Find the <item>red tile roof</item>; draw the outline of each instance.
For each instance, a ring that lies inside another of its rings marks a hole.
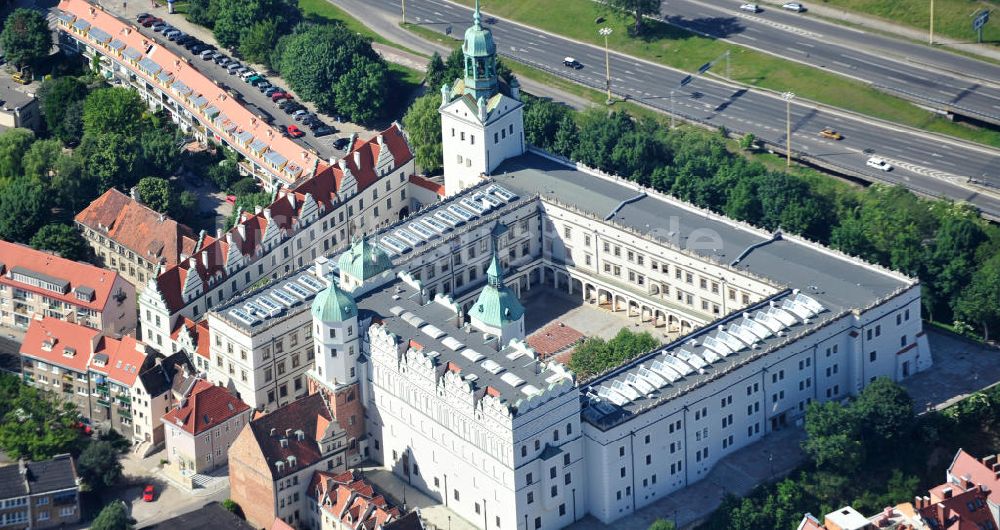
[[[296,530],[292,526],[287,523],[280,518],[276,517],[269,530]]]
[[[536,351],[542,358],[546,358],[554,354],[564,351],[569,348],[584,340],[585,336],[580,332],[560,322],[556,322],[548,325],[529,336],[527,340],[528,345]]]
[[[277,479],[314,464],[323,458],[316,436],[318,431],[317,426],[324,421],[335,426],[334,419],[322,394],[316,393],[296,400],[252,421],[250,427],[260,450],[268,464],[272,478]],[[288,456],[294,456],[297,462],[296,467],[292,469],[288,464]],[[284,464],[280,472],[274,463],[282,460]],[[295,433],[301,430],[304,438],[300,441]],[[291,430],[291,435],[286,437],[286,430]],[[288,441],[283,446],[282,440]]]
[[[59,9],[77,18],[60,28],[129,66],[130,70],[151,84],[168,93],[192,114],[203,116],[204,122],[213,124],[217,136],[222,130],[238,145],[262,166],[277,174],[288,183],[313,175],[318,165],[325,166],[316,154],[283,137],[273,128],[262,121],[214,82],[189,64],[187,60],[176,55],[140,33],[136,27],[126,23],[105,12],[99,7],[84,0],[60,0]],[[276,153],[288,161],[276,169],[265,156],[271,152]],[[267,150],[258,155],[248,147],[255,138],[267,144]],[[154,62],[158,70],[153,77],[137,65],[146,60]],[[82,21],[90,25],[86,32],[73,29],[73,25]],[[141,56],[135,61],[122,54],[130,48]],[[246,144],[235,137],[240,132],[250,133],[249,140]],[[99,28],[107,36],[91,34],[89,27]],[[122,44],[122,50],[116,50],[108,45],[117,42]]]
[[[43,360],[47,363],[67,368],[79,373],[86,373],[91,355],[100,342],[101,331],[51,317],[45,317],[41,320],[33,319],[30,323],[20,348],[20,354]]]
[[[101,374],[123,385],[131,387],[143,370],[147,355],[144,345],[131,336],[126,336],[121,339],[103,336],[99,330],[49,317],[33,319],[30,323],[20,350],[21,354],[81,373],[91,371]]]
[[[195,236],[190,228],[145,206],[112,187],[75,216],[75,221],[102,234],[134,252],[145,260],[171,267],[192,254],[197,243]]]
[[[73,306],[82,307],[96,311],[102,311],[113,294],[112,289],[118,277],[117,272],[70,260],[51,254],[33,249],[27,246],[0,240],[0,284],[12,286],[57,300]],[[11,276],[15,267],[35,273],[40,273],[66,283],[66,293],[59,292],[15,280]],[[94,293],[93,300],[79,299],[74,291],[80,287],[93,289]]]
[[[997,455],[991,455],[986,458],[986,463],[974,457],[960,448],[948,470],[948,475],[956,480],[970,480],[974,485],[986,486],[989,490],[990,499],[996,504],[1000,504],[1000,465]]]
[[[247,411],[251,408],[223,387],[213,385],[209,382],[202,380],[198,380],[183,401],[180,406],[173,408],[163,416],[163,421],[179,426],[185,431],[196,436],[234,417]]]
[[[322,509],[341,521],[344,526],[353,529],[369,529],[379,528],[384,524],[400,517],[402,512],[396,507],[391,506],[381,494],[377,494],[373,486],[353,470],[337,474],[318,470],[314,474],[307,493]]]
[[[248,216],[229,231],[223,239],[206,238],[200,250],[190,259],[168,269],[157,277],[158,288],[171,314],[181,310],[185,305],[182,292],[186,277],[193,268],[204,283],[214,276],[224,279],[227,275],[225,268],[230,239],[243,256],[253,256],[257,253],[263,236],[269,224],[275,224],[279,231],[289,233],[298,229],[298,218],[307,194],[312,196],[323,211],[330,211],[342,198],[339,193],[344,171],[338,164],[324,169],[292,190],[280,190],[274,202],[260,213]],[[394,160],[397,168],[410,161],[413,157],[405,138],[396,123],[366,142],[356,142],[354,150],[343,159],[344,167],[354,175],[360,192],[378,180],[373,166],[382,149],[388,149]],[[359,153],[360,166],[355,162],[354,151]],[[289,198],[294,198],[294,206]]]
[[[987,500],[989,492],[978,487],[965,491],[957,492],[951,497],[920,508],[919,513],[923,519],[936,522],[935,528],[950,530],[981,530],[985,528],[996,528],[996,523],[993,518]]]
[[[410,183],[435,193],[440,197],[445,197],[445,189],[444,185],[436,182],[428,178],[416,174],[409,177],[409,181]]]
[[[197,342],[196,353],[207,360],[210,359],[210,337],[208,323],[207,319],[203,319],[197,323],[196,327],[197,331]]]

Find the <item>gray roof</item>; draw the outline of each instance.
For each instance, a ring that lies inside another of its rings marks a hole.
[[[140,373],[139,377],[147,393],[151,396],[158,396],[172,389],[174,379],[186,366],[190,375],[196,372],[188,357],[187,353],[183,350],[179,350],[171,355],[163,358],[148,369]]]
[[[66,454],[56,456],[49,460],[34,462],[26,462],[0,467],[0,500],[29,494],[38,495],[77,487],[75,465],[71,456]],[[26,468],[26,477],[21,475],[22,465]]]
[[[241,295],[213,308],[212,312],[233,326],[248,332],[252,330],[256,332],[304,311],[309,311],[313,300],[318,294],[326,289],[330,279],[320,279],[313,273],[314,267],[309,265],[283,278],[273,281],[258,289]]]
[[[40,272],[35,271],[22,266],[14,266],[11,270],[12,273],[19,274],[25,276],[58,286],[64,294],[67,292],[70,285],[70,281]]]
[[[536,391],[543,392],[552,384],[563,380],[560,375],[545,367],[531,356],[514,347],[507,347],[496,352],[496,337],[489,342],[484,341],[484,334],[472,328],[457,328],[455,310],[437,302],[421,304],[419,294],[415,288],[398,279],[357,299],[362,321],[367,321],[377,317],[388,331],[406,341],[411,339],[419,344],[425,352],[438,352],[434,361],[440,376],[451,365],[458,368],[461,376],[472,382],[477,400],[485,394],[488,386],[499,392],[500,398],[516,409],[517,402],[530,396]]]
[[[249,530],[254,527],[224,508],[218,502],[211,502],[197,510],[184,513],[158,523],[142,527],[140,530],[152,530],[156,529],[171,530],[175,529],[196,530]]]
[[[817,244],[811,244],[787,237],[772,240],[772,234],[697,208],[677,200],[644,194],[627,184],[604,179],[534,154],[528,154],[505,161],[494,172],[494,181],[523,195],[540,195],[543,199],[569,205],[617,225],[632,229],[648,237],[686,249],[718,263],[729,265],[741,257],[735,268],[766,279],[775,284],[801,289],[830,309],[861,308],[913,282],[904,277],[835,253]],[[759,245],[742,256],[753,245]],[[718,238],[705,236],[717,234]]]

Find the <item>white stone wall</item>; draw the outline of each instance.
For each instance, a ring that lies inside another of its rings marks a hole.
[[[504,96],[486,123],[461,99],[456,99],[441,108],[443,148],[443,167],[445,178],[445,191],[449,196],[476,184],[484,173],[488,175],[504,160],[524,153],[526,149],[523,128],[523,103]]]

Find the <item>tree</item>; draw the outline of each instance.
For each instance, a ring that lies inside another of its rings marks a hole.
[[[42,113],[48,132],[67,144],[68,134],[65,123],[70,105],[85,100],[88,91],[86,84],[75,77],[65,76],[52,79],[47,79],[43,81],[38,93],[38,97]],[[79,141],[79,135],[75,139]]]
[[[648,16],[659,16],[660,12],[660,0],[608,0],[608,5],[613,8],[621,10],[633,14],[635,20],[633,32],[637,36],[642,34],[644,18]]]
[[[6,131],[0,134],[0,182],[7,181],[20,177],[23,173],[22,161],[24,154],[35,140],[35,136],[30,130],[18,128],[14,128]]]
[[[134,526],[128,514],[127,508],[123,501],[115,499],[111,504],[104,507],[91,524],[91,530],[132,530]]]
[[[0,188],[0,239],[17,242],[28,242],[35,233],[47,219],[47,198],[45,189],[37,183],[24,177],[15,179]]]
[[[619,365],[639,355],[655,349],[660,344],[648,333],[635,333],[623,327],[615,337],[608,341],[600,338],[588,338],[574,350],[568,366],[581,378],[587,378],[592,375],[603,372],[611,368]]]
[[[0,44],[7,60],[18,67],[32,63],[48,55],[53,45],[52,34],[42,13],[33,9],[19,8],[8,16],[0,36]]]
[[[120,134],[128,136],[133,136],[140,126],[142,116],[146,107],[138,93],[133,90],[121,87],[110,87],[96,90],[88,95],[84,103],[83,118],[84,134],[88,135],[107,134]]]
[[[524,124],[525,136],[528,143],[544,149],[552,149],[563,118],[569,114],[569,109],[564,105],[545,99],[532,98],[527,100],[527,104],[524,113]]]
[[[990,330],[1000,325],[1000,255],[996,255],[983,264],[973,273],[969,285],[962,289],[955,306],[955,318],[980,326],[984,340],[990,340]]]
[[[61,142],[55,139],[35,140],[24,154],[21,163],[24,177],[35,180],[46,187],[50,188],[51,173],[58,159],[63,155]]]
[[[438,109],[440,98],[431,92],[415,100],[403,118],[403,125],[408,134],[410,143],[413,147],[416,163],[426,174],[433,174],[442,168],[442,159],[441,118]]]
[[[251,177],[244,177],[231,186],[232,193],[238,196],[243,195],[249,195],[260,191],[260,187],[255,179]]]
[[[742,136],[740,140],[740,148],[745,151],[750,151],[755,149],[756,138],[753,133],[747,133]]]
[[[157,127],[147,126],[140,136],[139,140],[141,149],[143,166],[147,173],[157,176],[171,177],[177,170],[179,166],[178,147],[178,136],[174,127],[170,125]]]
[[[213,34],[220,45],[229,48],[235,48],[240,45],[244,36],[258,22],[270,19],[275,20],[275,34],[281,34],[298,21],[300,13],[295,2],[287,0],[213,0],[216,15],[213,26]]]
[[[444,77],[446,70],[446,66],[439,53],[434,51],[428,63],[425,77],[427,85],[431,92],[436,93],[446,81]]]
[[[165,179],[156,177],[145,177],[139,181],[136,187],[139,200],[148,207],[158,212],[166,214],[174,207],[174,192],[169,181]]]
[[[270,205],[272,201],[272,196],[270,193],[261,191],[253,194],[237,197],[232,213],[226,224],[227,229],[235,226],[237,220],[241,212],[253,212],[257,206],[266,207]]]
[[[72,452],[81,437],[75,425],[78,414],[75,404],[60,401],[54,394],[42,391],[22,383],[18,377],[6,374],[0,374],[0,386],[3,398],[0,402],[0,448],[11,458],[25,458],[35,460],[46,460],[58,454]]]
[[[912,427],[914,417],[913,402],[902,386],[886,377],[879,377],[865,388],[851,405],[860,427],[861,438],[869,455],[882,455],[898,446],[897,444],[905,440]]]
[[[579,132],[575,120],[568,112],[560,121],[553,140],[552,149],[555,153],[569,158],[577,146]]]
[[[370,123],[385,114],[386,108],[385,103],[390,81],[389,70],[384,60],[380,57],[374,58],[362,56],[355,58],[354,63],[347,73],[339,77],[333,88],[337,109],[348,116],[352,122],[361,123]]]
[[[83,155],[63,153],[56,161],[52,169],[52,174],[50,180],[50,196],[60,207],[73,212],[78,211],[96,197],[98,192],[91,176],[83,171],[84,160]]]
[[[270,66],[272,53],[278,40],[278,21],[272,18],[257,21],[244,31],[239,40],[239,50],[246,61]]]
[[[81,142],[84,131],[83,119],[85,100],[73,101],[68,105],[64,114],[62,123],[57,131],[59,139],[63,141],[66,146],[75,147]]]
[[[223,508],[241,518],[245,518],[243,511],[239,504],[234,501],[230,498],[226,498],[221,504]]]
[[[117,133],[108,133],[85,137],[80,149],[86,161],[86,171],[94,178],[99,190],[106,190],[112,187],[126,190],[135,184],[135,173],[140,162],[139,155],[140,148],[136,138]]]
[[[674,522],[669,521],[665,519],[656,519],[648,528],[648,530],[676,530],[676,526]]]
[[[43,226],[30,240],[30,245],[37,249],[55,252],[63,258],[75,261],[83,261],[90,255],[90,249],[77,230],[70,225],[54,223]]]
[[[628,132],[634,131],[635,126],[628,114],[622,111],[610,112],[600,108],[593,108],[582,113],[579,123],[578,141],[573,151],[573,158],[589,166],[610,171],[613,164],[612,153],[619,140]]]
[[[171,216],[187,225],[192,226],[196,225],[200,215],[198,207],[198,196],[194,193],[185,189],[179,194],[174,202],[174,209],[170,212]]]
[[[192,22],[211,29],[214,25],[216,19],[218,15],[218,2],[211,0],[189,0],[187,8],[187,19]]]
[[[807,409],[805,419],[805,428],[807,438],[802,445],[804,451],[820,470],[834,470],[838,472],[851,473],[858,469],[864,456],[863,448],[859,439],[860,429],[856,418],[849,409],[834,401],[824,403],[812,402]]]
[[[94,490],[113,486],[119,481],[122,475],[122,465],[119,460],[119,452],[110,441],[96,440],[89,443],[80,455],[77,461],[77,467],[80,477]]]

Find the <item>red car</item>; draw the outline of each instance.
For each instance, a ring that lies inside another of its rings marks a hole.
[[[306,134],[295,125],[289,125],[287,131],[289,135],[293,138],[300,138]]]
[[[159,18],[155,17],[151,17],[146,19],[142,22],[142,26],[148,28],[152,26],[157,23],[161,22],[163,21]]]
[[[271,95],[272,102],[276,102],[281,99],[293,99],[291,95],[287,93],[280,91],[278,91]]]
[[[147,485],[143,492],[143,502],[153,502],[155,493],[154,485]]]
[[[76,427],[81,433],[87,436],[91,436],[93,434],[93,430],[91,426],[81,421],[77,421]]]

